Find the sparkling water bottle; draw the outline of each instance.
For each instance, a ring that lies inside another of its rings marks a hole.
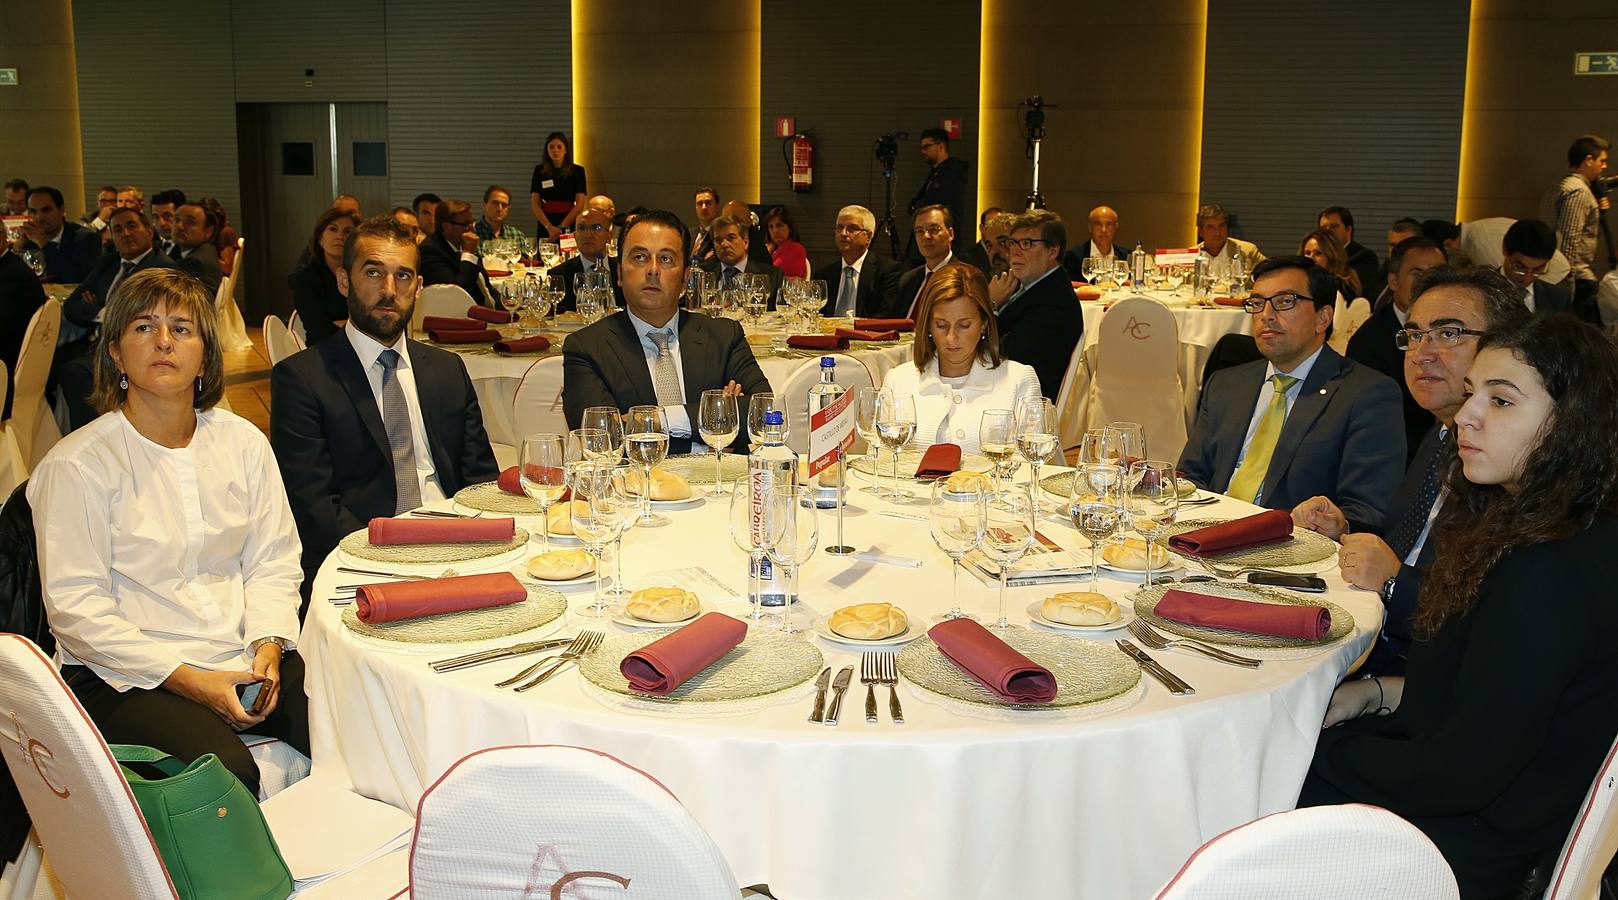
[[[748,456],[748,473],[749,507],[752,535],[755,546],[762,544],[767,526],[767,517],[772,495],[792,492],[796,471],[796,456],[785,444],[784,414],[776,409],[766,413],[759,447]],[[750,602],[767,606],[783,606],[787,600],[787,583],[778,574],[770,560],[766,557],[759,561],[758,578],[753,584]]]

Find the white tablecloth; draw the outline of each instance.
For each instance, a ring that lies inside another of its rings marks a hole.
[[[1139,703],[1105,717],[966,715],[902,683],[907,725],[880,724],[868,725],[860,712],[864,695],[851,690],[838,728],[807,724],[809,697],[739,715],[644,714],[609,708],[589,694],[573,670],[522,696],[490,687],[523,666],[512,661],[439,676],[426,663],[459,650],[414,654],[384,650],[347,632],[328,598],[343,576],[329,559],[318,578],[300,649],[307,661],[314,762],[320,773],[349,778],[358,792],[411,810],[425,787],[465,753],[490,745],[568,743],[612,753],[665,783],[715,838],[742,884],[766,881],[794,900],[877,898],[1148,897],[1201,842],[1241,822],[1292,807],[1308,766],[1330,691],[1380,628],[1381,605],[1374,593],[1347,588],[1327,561],[1328,598],[1352,611],[1358,628],[1346,641],[1304,660],[1271,660],[1252,672],[1181,652],[1152,654],[1198,688],[1195,697],[1175,698],[1148,678]],[[858,601],[897,601],[923,626],[951,603],[949,560],[932,544],[925,524],[876,514],[893,508],[857,490],[845,522],[850,543],[925,560],[922,569],[845,562],[820,552],[804,571],[804,600],[820,614]],[[672,527],[632,530],[625,538],[625,578],[631,588],[646,586],[649,572],[698,564],[743,594],[746,560],[724,531],[725,503],[705,501],[694,509],[672,512]],[[962,605],[991,621],[995,592],[968,575],[961,578]],[[1026,625],[1025,606],[1057,588],[1032,586],[1009,590],[1011,619]],[[815,638],[829,666],[858,663],[856,652]],[[1186,515],[1237,515],[1252,508],[1227,499]],[[1072,547],[1077,533],[1051,517],[1040,530]],[[1105,592],[1122,600],[1129,583],[1107,579]],[[745,616],[746,604],[740,599],[719,603],[721,611]],[[822,545],[835,526],[829,513],[822,518]],[[572,595],[575,609],[591,599],[587,590]]]
[[[1222,336],[1235,333],[1251,334],[1251,316],[1238,307],[1203,308],[1189,306],[1187,295],[1153,291],[1144,295],[1165,303],[1173,311],[1177,324],[1181,352],[1179,358],[1179,374],[1184,390],[1188,425],[1192,422],[1200,393],[1202,372],[1214,345]],[[1100,331],[1099,325],[1107,303],[1125,294],[1114,294],[1101,301],[1081,302],[1086,347],[1097,344]]]

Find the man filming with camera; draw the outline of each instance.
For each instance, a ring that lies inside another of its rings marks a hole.
[[[1546,195],[1544,219],[1553,225],[1559,248],[1567,259],[1574,279],[1573,311],[1589,322],[1600,323],[1595,301],[1598,285],[1593,266],[1602,224],[1602,213],[1610,207],[1610,198],[1606,195],[1614,179],[1601,177],[1608,161],[1610,142],[1596,135],[1584,135],[1574,141],[1568,151],[1569,173]]]
[[[929,175],[910,203],[907,211],[913,216],[919,210],[931,205],[939,205],[948,208],[955,222],[968,222],[972,220],[966,205],[968,164],[965,160],[951,157],[949,147],[949,134],[940,127],[921,130],[919,148],[922,158],[930,167]],[[912,234],[908,242],[906,255],[911,266],[924,264],[923,258]],[[957,255],[964,253],[971,241],[965,229],[957,233],[952,250]]]

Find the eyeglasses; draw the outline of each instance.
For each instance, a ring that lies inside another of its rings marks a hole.
[[[601,233],[607,231],[609,226],[597,223],[598,224],[575,225],[575,232],[582,232]]]
[[[1537,278],[1542,276],[1548,271],[1549,261],[1534,268],[1524,268],[1508,263],[1506,269],[1507,273],[1514,276],[1523,278],[1531,276]]]
[[[868,230],[858,225],[850,224],[838,224],[834,227],[837,234],[848,234],[869,233]]]
[[[927,226],[919,226],[914,228],[915,235],[919,237],[936,237],[945,234],[945,227],[937,225],[929,225]]]
[[[1283,312],[1293,309],[1301,299],[1313,302],[1313,298],[1293,291],[1281,291],[1271,296],[1251,295],[1243,301],[1243,309],[1250,314],[1260,314],[1267,303],[1277,312]]]
[[[999,245],[1003,248],[1008,248],[1015,245],[1025,251],[1033,249],[1037,245],[1049,243],[1041,238],[1021,238],[1003,237],[999,239]]]
[[[941,146],[939,142],[933,141],[924,141],[919,144],[919,148],[924,150],[939,146]]]
[[[1394,332],[1394,342],[1397,349],[1404,351],[1418,346],[1424,338],[1430,336],[1439,347],[1453,347],[1458,345],[1464,336],[1478,336],[1484,333],[1483,331],[1454,326],[1442,326],[1426,330],[1404,329]]]

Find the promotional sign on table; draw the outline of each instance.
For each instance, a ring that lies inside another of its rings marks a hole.
[[[1197,248],[1166,249],[1160,248],[1155,251],[1154,264],[1159,267],[1170,266],[1194,266],[1199,252]]]
[[[853,391],[846,391],[833,402],[810,415],[809,474],[812,478],[836,463],[840,452],[845,452],[853,443],[855,436],[855,416],[852,402],[855,395]]]

